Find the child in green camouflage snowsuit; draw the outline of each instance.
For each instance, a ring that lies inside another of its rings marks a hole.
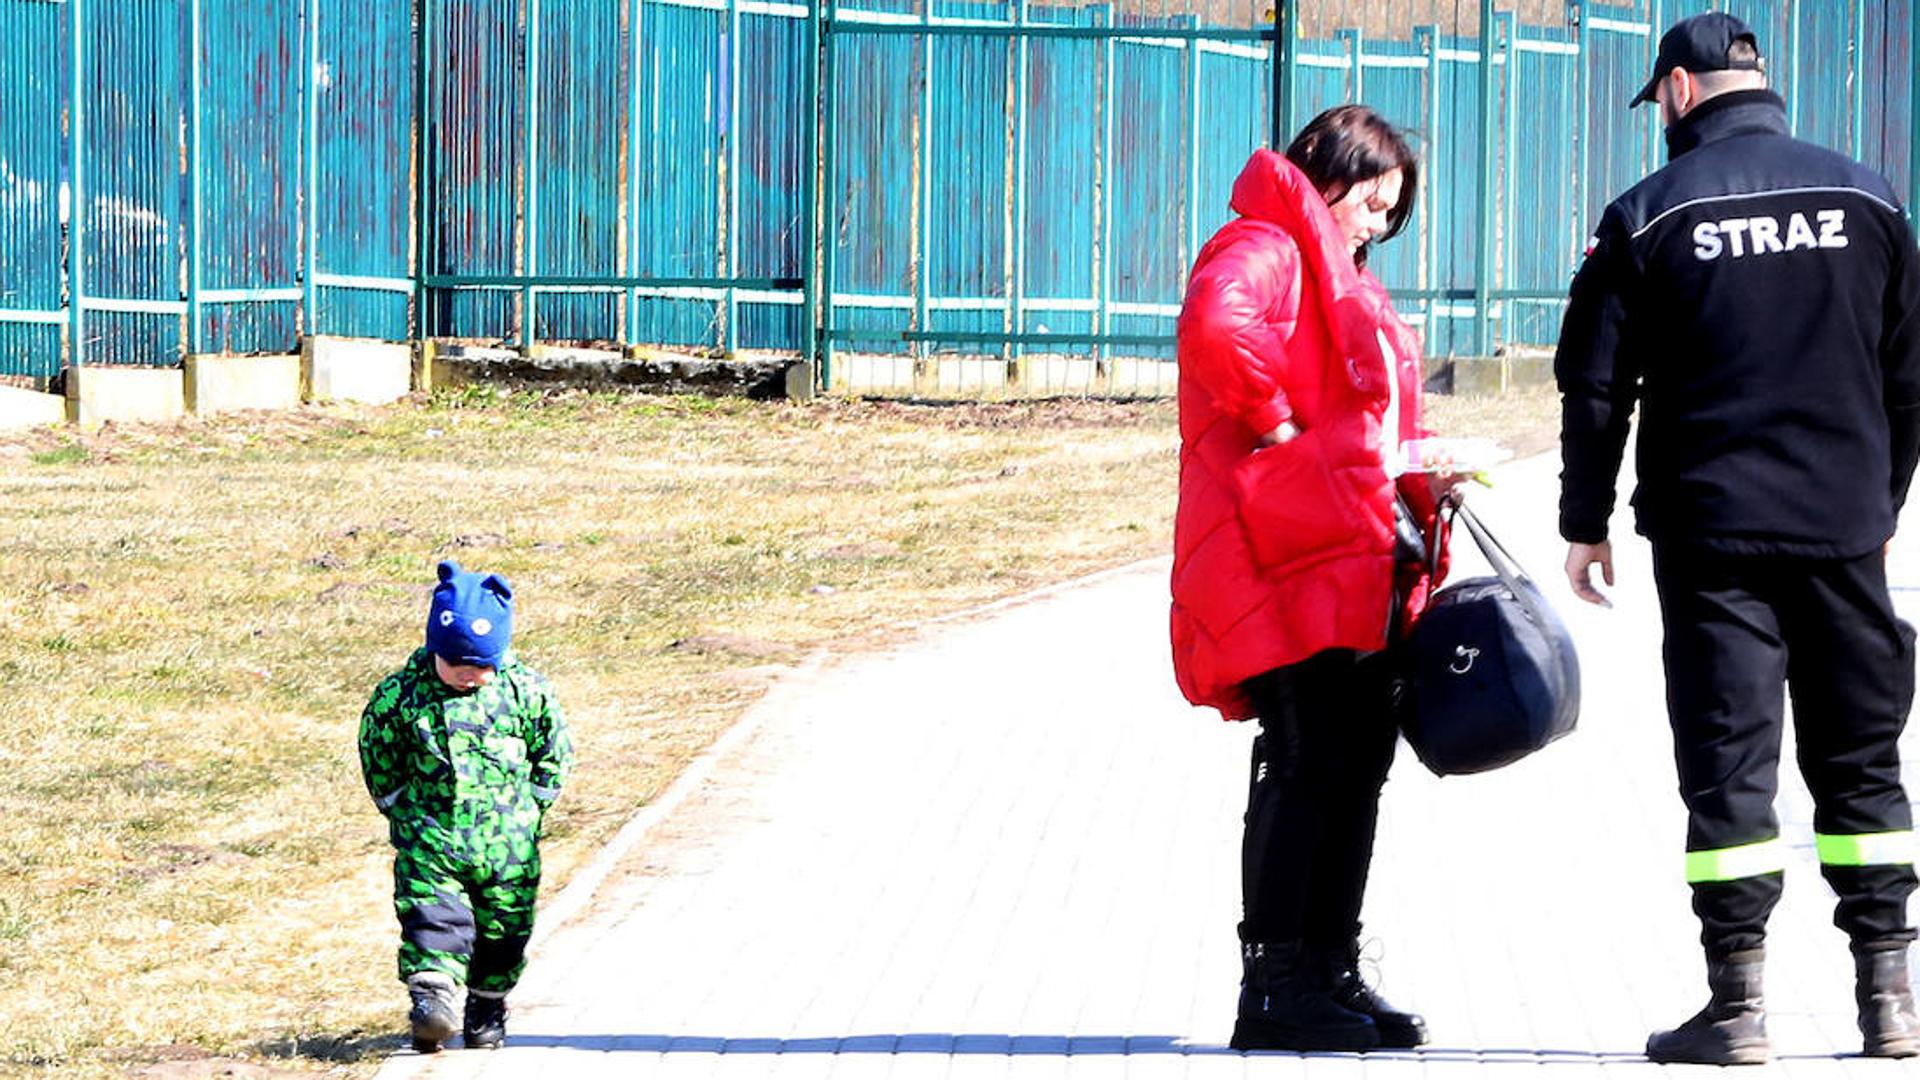
[[[416,1050],[434,1052],[454,1031],[453,1002],[458,986],[467,986],[463,1031],[466,1046],[499,1046],[505,1035],[505,999],[523,970],[541,872],[537,842],[544,815],[558,794],[571,764],[572,750],[563,716],[549,682],[509,653],[513,592],[503,578],[462,572],[455,563],[441,562],[430,609],[425,645],[376,687],[362,717],[358,740],[363,776],[376,805],[387,818],[394,848],[395,908],[402,931],[397,966],[412,995],[410,1022]]]

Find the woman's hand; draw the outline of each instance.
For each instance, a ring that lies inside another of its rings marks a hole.
[[[1300,434],[1300,430],[1290,419],[1282,422],[1272,430],[1261,435],[1258,441],[1261,447],[1276,446],[1289,441]]]
[[[1464,482],[1472,477],[1467,474],[1455,472],[1448,468],[1443,469],[1426,474],[1430,492],[1436,505],[1449,498],[1456,503],[1463,502],[1465,497]]]

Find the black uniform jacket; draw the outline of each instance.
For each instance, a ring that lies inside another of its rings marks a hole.
[[[1634,503],[1638,530],[1652,539],[1730,553],[1845,558],[1864,554],[1890,538],[1920,450],[1920,275],[1913,235],[1886,180],[1848,158],[1789,137],[1782,99],[1756,89],[1710,98],[1667,131],[1671,162],[1611,203],[1573,283],[1554,368],[1563,398],[1561,533],[1570,542],[1604,541],[1634,402],[1641,402]]]

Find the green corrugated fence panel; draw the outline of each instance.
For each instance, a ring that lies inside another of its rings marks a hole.
[[[1101,85],[1104,46],[1091,39],[1034,39],[1029,45],[1025,246],[1026,262],[1026,331],[1040,333],[1092,333],[1095,319],[1089,308],[1095,295],[1097,267],[1093,257],[1098,228],[1093,197],[1099,130],[1094,96]],[[1105,25],[1105,8],[1030,7],[1029,20],[1037,24],[1090,26]],[[1049,346],[1049,351],[1085,351]]]
[[[620,273],[621,142],[627,123],[629,48],[623,28],[623,12],[628,0],[541,0],[537,146],[533,161],[537,176],[537,250],[528,270],[535,275],[615,275]],[[541,294],[533,333],[537,340],[617,341],[622,336],[620,295],[616,292]]]
[[[1888,0],[1882,4],[1867,4],[1865,26],[1868,37],[1868,52],[1865,67],[1866,99],[1864,103],[1866,122],[1862,145],[1864,158],[1881,170],[1901,193],[1909,191],[1910,169],[1906,155],[1910,132],[1910,102],[1915,73],[1910,37],[1911,21],[1911,0]]]
[[[1646,35],[1597,29],[1590,35],[1592,55],[1587,58],[1591,90],[1588,105],[1588,129],[1592,146],[1587,156],[1589,185],[1585,193],[1583,227],[1590,236],[1606,204],[1665,160],[1664,147],[1651,147],[1647,138],[1649,105],[1629,111],[1626,104],[1644,86],[1651,64],[1652,46]]]
[[[1302,39],[1300,51],[1300,64],[1295,76],[1296,99],[1290,123],[1285,126],[1284,139],[1288,140],[1320,112],[1349,100],[1350,58],[1340,42]]]
[[[199,0],[201,7],[202,215],[203,287],[210,290],[268,289],[293,290],[298,286],[301,224],[298,217],[301,153],[301,0]],[[287,352],[297,347],[297,301],[205,303],[198,347],[206,352]]]
[[[1480,127],[1478,38],[1443,35],[1438,39],[1438,56],[1433,85],[1439,100],[1439,131],[1427,162],[1434,185],[1432,205],[1434,212],[1432,249],[1438,254],[1431,286],[1445,290],[1472,290],[1475,279],[1477,230],[1479,221],[1479,193],[1476,183]],[[1472,348],[1471,301],[1440,301],[1432,306],[1424,329],[1429,353],[1451,354]]]
[[[1551,49],[1574,46],[1570,34],[1522,31],[1520,44],[1509,51],[1509,91],[1514,97],[1504,116],[1512,126],[1503,143],[1512,160],[1503,159],[1502,212],[1505,220],[1502,282],[1507,288],[1534,290],[1557,296],[1565,293],[1585,236],[1575,223],[1578,161],[1576,119],[1579,56]],[[1510,340],[1547,343],[1556,339],[1564,305],[1558,298],[1546,301],[1508,300],[1502,332]]]
[[[1271,64],[1264,46],[1238,42],[1220,52],[1203,48],[1200,53],[1199,164],[1199,190],[1195,197],[1199,243],[1233,218],[1230,206],[1232,186],[1253,151],[1266,145],[1270,123]]]
[[[426,204],[429,208],[425,265],[427,274],[511,274],[521,271],[517,195],[525,153],[522,0],[428,0],[427,40],[428,71],[427,131],[423,134]],[[429,289],[423,321],[430,336],[502,338],[517,330],[519,295],[506,291]]]
[[[926,329],[967,333],[998,333],[1006,330],[1005,304],[1010,294],[1007,272],[1010,147],[1006,120],[1009,105],[1010,43],[1004,38],[940,37],[932,41],[932,113],[928,127],[935,152],[926,195],[928,257],[924,269],[930,298],[962,298],[983,302],[972,309],[930,309]],[[1006,5],[935,0],[932,11],[941,17],[1005,20],[1013,13]]]
[[[1186,80],[1186,48],[1167,43],[1123,40],[1114,46],[1115,120],[1112,196],[1114,250],[1110,275],[1110,302],[1123,305],[1156,305],[1162,311],[1144,314],[1125,307],[1110,315],[1106,331],[1112,333],[1173,334],[1175,310],[1181,301],[1187,266],[1182,208],[1186,202],[1188,138]],[[1172,350],[1134,347],[1126,352],[1171,357]],[[1136,26],[1147,20],[1129,19]]]
[[[82,222],[81,258],[87,298],[178,305],[173,312],[88,311],[84,359],[89,363],[164,366],[181,362],[185,311],[182,290],[186,190],[181,168],[187,79],[187,7],[176,0],[119,0],[111,4],[93,2],[83,9],[83,193],[73,212]]]
[[[32,0],[0,0],[0,12],[10,33],[0,50],[0,149],[0,375],[45,378],[59,372],[63,328],[57,319],[62,305],[62,269],[61,208],[66,147],[62,117],[71,72],[66,7]]]
[[[915,133],[922,85],[923,51],[918,37],[847,35],[832,43],[836,52],[835,85],[824,90],[834,95],[838,120],[833,131],[833,187],[825,193],[828,232],[824,242],[835,245],[833,293],[906,299],[912,296],[915,251],[913,190]],[[839,329],[896,332],[911,328],[911,307],[836,307],[832,325]]]
[[[736,130],[741,141],[739,219],[729,225],[739,231],[740,276],[800,280],[807,266],[805,193],[807,111],[794,103],[804,100],[805,67],[809,55],[806,20],[789,16],[747,13],[742,15],[741,111]],[[801,349],[804,344],[802,309],[797,303],[743,302],[739,346],[756,349]],[[789,291],[797,302],[798,288]]]
[[[641,127],[634,144],[635,199],[631,219],[639,274],[680,277],[717,276],[721,273],[721,136],[724,12],[651,2],[642,4],[639,79]],[[711,299],[642,296],[639,301],[638,341],[713,347],[721,340],[721,304]]]
[[[319,4],[319,39],[315,78],[318,111],[317,272],[384,283],[404,282],[413,276],[410,255],[415,229],[412,206],[413,120],[417,102],[412,0],[326,0]],[[411,295],[391,289],[320,285],[316,331],[336,335],[396,339],[408,337]]]
[[[1428,60],[1412,41],[1367,40],[1363,42],[1363,59],[1373,62],[1361,64],[1361,100],[1379,112],[1388,121],[1409,134],[1415,153],[1422,153],[1426,125],[1425,100]],[[1420,249],[1417,238],[1424,223],[1417,212],[1400,235],[1371,249],[1369,268],[1391,289],[1415,288],[1419,285]],[[1419,313],[1418,304],[1402,305],[1408,315]],[[1421,183],[1431,183],[1431,176],[1422,176]]]
[[[433,285],[416,327],[429,334],[796,348],[803,339],[795,282],[807,274],[808,105],[800,100],[810,54],[804,7],[755,5],[734,14],[722,0],[104,0],[86,6],[80,42],[84,174],[69,178],[70,4],[56,0],[0,0],[8,36],[0,88],[0,374],[52,374],[65,321],[61,193],[73,189],[90,362],[167,364],[181,356],[190,279],[208,289],[297,291],[309,241],[320,277],[316,330],[393,337],[409,332],[413,246],[426,274],[779,279],[779,288],[692,287],[542,291],[530,328],[523,288]],[[907,331],[1167,334],[1195,242],[1227,220],[1230,187],[1250,149],[1264,141],[1272,68],[1265,42],[1125,39],[1125,31],[1195,24],[1106,6],[1018,6],[1010,0],[932,0],[934,15],[1100,29],[1119,23],[1119,40],[872,32],[857,17],[918,15],[920,0],[867,0],[836,28],[826,236],[835,266],[835,327],[895,337],[860,347],[907,349]],[[1550,342],[1567,278],[1603,205],[1665,159],[1653,116],[1624,106],[1645,77],[1651,45],[1644,2],[1575,4],[1600,20],[1586,30],[1521,26],[1519,46],[1501,61],[1496,291],[1538,291],[1540,300],[1502,300],[1505,338]],[[1444,35],[1433,45],[1345,33],[1301,42],[1292,131],[1321,108],[1357,97],[1422,138],[1428,198],[1407,234],[1375,250],[1373,269],[1418,313],[1437,289],[1426,334],[1433,352],[1459,351],[1470,331],[1479,210],[1479,39]],[[1911,1],[1667,0],[1661,20],[1720,5],[1754,23],[1800,135],[1862,156],[1907,191],[1912,81]],[[203,347],[247,351],[290,346],[299,305],[277,298],[201,304]],[[307,6],[317,13],[317,160],[303,160]],[[313,165],[316,237],[301,235],[307,166]],[[426,97],[417,101],[415,18],[424,35]],[[203,34],[197,68],[188,43],[196,2]]]

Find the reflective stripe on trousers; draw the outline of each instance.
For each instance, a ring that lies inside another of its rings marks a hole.
[[[1909,829],[1874,833],[1839,835],[1816,834],[1816,849],[1822,866],[1851,866],[1904,865],[1913,863],[1914,837]]]
[[[1785,867],[1785,847],[1778,838],[1724,848],[1687,852],[1686,857],[1686,879],[1689,884],[1730,881],[1783,871]]]

